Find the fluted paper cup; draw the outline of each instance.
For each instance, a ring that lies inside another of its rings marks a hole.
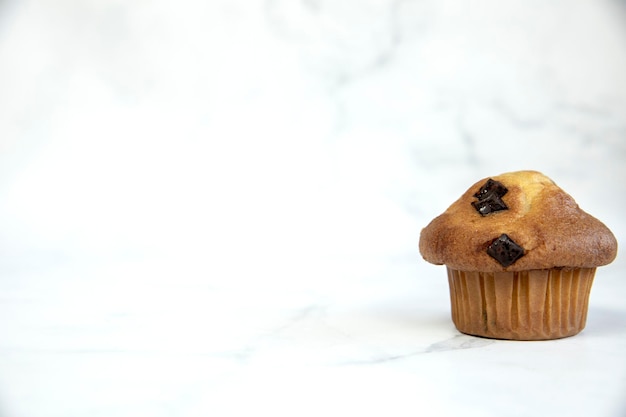
[[[589,296],[596,268],[590,268],[533,270],[516,272],[475,272],[461,271],[448,268],[451,302],[452,318],[455,325],[460,332],[472,335],[500,339],[523,340],[547,340],[568,337],[577,334],[585,327],[587,315]]]

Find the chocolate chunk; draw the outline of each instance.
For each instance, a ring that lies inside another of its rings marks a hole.
[[[503,267],[507,267],[511,265],[524,255],[524,248],[520,246],[515,242],[506,234],[503,234],[493,241],[487,249],[487,253],[493,258],[499,262]]]
[[[483,217],[492,212],[509,209],[502,200],[502,198],[509,190],[501,183],[492,179],[488,179],[488,181],[482,186],[478,192],[473,195],[479,200],[471,204]]]
[[[508,208],[505,203],[499,198],[495,195],[491,194],[486,199],[475,202],[472,202],[472,204],[477,211],[483,216],[484,216],[492,212],[509,209]]]
[[[499,197],[504,196],[509,190],[501,183],[490,178],[481,188],[474,196],[480,200],[484,198],[489,194],[495,193]]]

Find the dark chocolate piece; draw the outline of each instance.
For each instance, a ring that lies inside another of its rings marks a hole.
[[[506,234],[503,234],[493,241],[487,249],[487,253],[493,258],[499,262],[503,267],[507,267],[511,265],[524,255],[524,248],[520,246],[515,242]]]
[[[481,188],[474,196],[480,200],[484,199],[488,194],[495,193],[499,197],[504,196],[509,190],[501,183],[490,178]]]
[[[476,202],[472,202],[472,204],[477,211],[483,216],[485,216],[492,212],[509,209],[508,208],[505,203],[499,198],[495,195],[491,195],[486,199]]]
[[[509,209],[502,200],[502,198],[509,190],[501,183],[492,179],[488,179],[488,181],[482,186],[478,192],[473,195],[479,200],[471,204],[483,217],[492,212]]]

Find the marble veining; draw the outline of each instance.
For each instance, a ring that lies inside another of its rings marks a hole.
[[[626,233],[623,213],[626,208],[626,6],[621,1],[541,1],[377,0],[127,1],[15,0],[0,2],[0,356],[0,417],[145,416],[354,415],[503,416],[553,415],[613,417],[626,416],[626,314],[623,258],[598,270],[591,295],[587,327],[576,337],[544,342],[519,342],[478,338],[458,333],[452,322],[445,269],[423,262],[417,248],[420,230],[479,178],[519,169],[541,170],[571,194],[582,208],[605,222],[622,242]]]

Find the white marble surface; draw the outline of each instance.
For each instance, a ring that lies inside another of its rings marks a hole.
[[[393,416],[626,416],[626,266],[622,257],[599,270],[592,292],[587,329],[573,338],[544,342],[493,341],[458,334],[451,322],[444,268],[426,264],[416,251],[420,229],[479,178],[517,169],[542,170],[574,196],[582,207],[605,222],[622,242],[626,236],[626,4],[622,1],[552,1],[368,0],[236,1],[0,0],[0,413],[1,417],[244,416],[388,415]]]

